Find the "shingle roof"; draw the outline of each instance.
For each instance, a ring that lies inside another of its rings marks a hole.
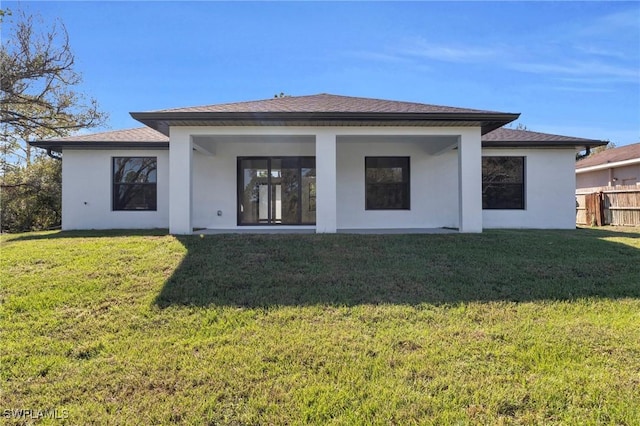
[[[153,112],[202,112],[225,113],[278,113],[282,112],[297,113],[497,113],[499,112],[418,103],[368,98],[344,96],[323,93],[314,95],[302,96],[289,96],[262,100],[188,107],[159,110]]]
[[[39,141],[30,142],[30,145],[49,150],[61,152],[63,148],[98,149],[111,148],[134,148],[157,149],[167,149],[169,145],[169,138],[163,134],[147,127],[119,130],[92,134],[78,135]]]
[[[418,103],[323,94],[304,96],[292,96],[254,101],[169,109],[154,111],[130,113],[133,118],[148,126],[168,135],[170,127],[175,126],[414,126],[420,127],[465,126],[480,127],[483,134],[502,126],[518,118],[519,114],[442,106]]]
[[[578,169],[623,161],[635,159],[640,159],[640,143],[633,144],[605,150],[580,160],[576,164],[576,169]]]
[[[78,135],[51,139],[47,139],[48,142],[133,142],[168,142],[169,138],[161,133],[148,127],[136,128],[119,130],[96,133],[92,134]]]
[[[511,129],[503,127],[492,131],[482,136],[482,141],[485,142],[567,142],[571,143],[592,142],[595,140],[566,136],[536,132],[525,130]]]

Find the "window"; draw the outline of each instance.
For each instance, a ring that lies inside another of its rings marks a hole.
[[[156,157],[113,157],[113,199],[112,206],[114,211],[125,210],[150,211],[157,211],[157,161]]]
[[[238,158],[238,225],[287,225],[316,224],[316,180],[315,157],[256,157],[252,158]]]
[[[409,167],[409,157],[365,157],[366,210],[387,210],[402,209],[406,210],[410,209],[410,190]]]
[[[483,209],[525,209],[524,177],[524,165],[525,161],[524,157],[487,156],[482,158],[482,185]]]

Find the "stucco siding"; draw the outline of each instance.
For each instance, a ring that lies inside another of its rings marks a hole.
[[[640,164],[633,165],[615,168],[613,172],[613,177],[617,180],[613,183],[616,185],[638,185],[640,182]]]
[[[616,180],[614,185],[638,185],[640,182],[640,164],[634,164],[636,165],[625,166],[614,169],[613,176]]]
[[[454,227],[458,226],[458,191],[457,156],[453,150],[437,156],[429,155],[426,150],[426,142],[401,142],[397,141],[385,142],[343,142],[338,137],[337,150],[337,229],[372,228],[425,228]],[[366,156],[403,156],[410,157],[410,210],[365,210],[365,160]]]
[[[198,228],[228,229],[237,227],[237,157],[268,156],[315,156],[315,146],[312,140],[307,142],[301,139],[289,138],[289,142],[274,142],[257,140],[249,142],[245,140],[231,138],[223,142],[217,142],[211,148],[215,155],[203,155],[195,150],[193,161],[193,227]],[[217,211],[222,212],[219,217]]]
[[[62,187],[62,230],[91,229],[135,229],[168,228],[168,209],[169,202],[168,191],[169,174],[168,169],[168,151],[164,150],[76,150],[64,149],[63,154]],[[112,157],[127,157],[148,156],[157,158],[157,211],[112,211]]]
[[[576,174],[576,188],[587,188],[604,186],[608,186],[609,176],[609,170],[597,170],[590,172],[586,173]]]
[[[532,228],[571,229],[575,228],[575,149],[484,149],[481,155],[510,156],[525,156],[525,210],[483,210],[483,228]]]

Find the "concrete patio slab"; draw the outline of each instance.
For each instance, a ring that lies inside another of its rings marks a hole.
[[[290,228],[266,227],[262,229],[251,228],[247,229],[203,229],[194,231],[193,235],[240,234],[311,234],[315,233],[315,229],[311,228],[294,229]],[[370,229],[363,228],[359,229],[338,229],[336,233],[347,234],[438,234],[454,234],[460,232],[456,229],[450,228],[399,228],[377,229]]]

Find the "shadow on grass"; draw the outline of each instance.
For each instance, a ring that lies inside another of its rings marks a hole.
[[[135,229],[118,229],[116,230],[90,230],[68,231],[52,231],[34,232],[14,234],[2,234],[3,240],[7,242],[14,241],[44,240],[59,239],[86,238],[120,237],[139,236],[157,236],[168,235],[168,229],[151,229],[147,230]]]
[[[568,231],[487,231],[481,235],[218,235],[177,237],[188,252],[156,298],[155,304],[163,308],[177,305],[259,307],[327,304],[341,306],[365,304],[438,304],[479,301],[569,300],[583,298],[640,298],[640,233],[580,229]],[[620,242],[604,240],[611,237],[626,239]]]

